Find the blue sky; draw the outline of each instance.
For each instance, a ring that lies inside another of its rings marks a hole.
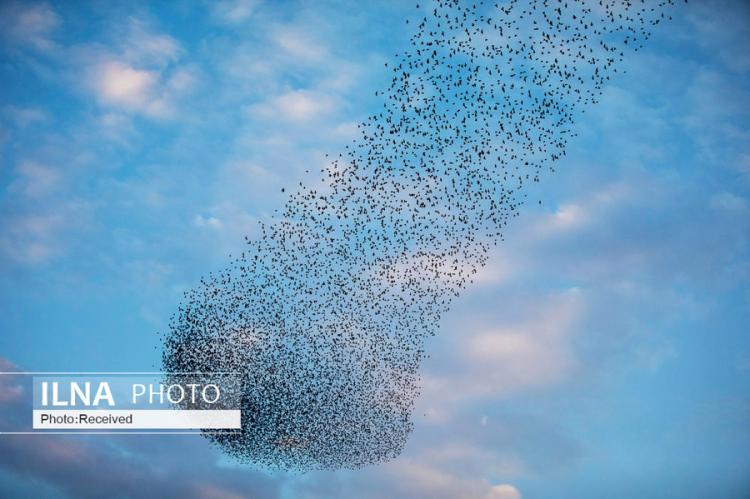
[[[581,114],[567,157],[530,192],[531,201],[509,228],[476,285],[456,302],[431,343],[412,437],[403,455],[391,463],[359,471],[319,472],[301,476],[269,473],[232,464],[199,437],[36,437],[32,440],[0,440],[0,495],[14,497],[78,497],[120,490],[123,495],[140,496],[149,482],[161,496],[250,497],[342,497],[633,498],[745,497],[750,489],[750,335],[750,9],[739,0],[680,5],[672,22],[659,27],[645,49],[626,58],[627,73],[613,80],[598,105]],[[160,338],[183,293],[210,271],[221,268],[284,199],[281,190],[307,181],[355,136],[356,123],[382,105],[374,94],[390,77],[383,65],[407,45],[415,6],[406,2],[240,1],[107,4],[103,3],[0,3],[0,356],[25,370],[140,371],[159,367]]]

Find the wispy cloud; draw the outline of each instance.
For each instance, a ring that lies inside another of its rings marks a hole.
[[[55,168],[51,167],[32,161],[22,161],[16,168],[18,177],[9,187],[9,192],[19,192],[29,197],[36,198],[52,193],[59,187],[62,179],[61,173]]]
[[[322,43],[314,38],[309,31],[293,26],[279,26],[272,31],[272,40],[288,55],[296,59],[303,64],[317,63],[330,54],[327,47]]]
[[[91,206],[79,200],[69,200],[58,204],[45,205],[42,209],[10,215],[4,215],[2,222],[2,235],[0,235],[0,249],[11,259],[24,264],[34,265],[47,263],[64,252],[66,244],[74,233],[85,228],[89,221],[91,214]]]
[[[220,1],[210,2],[210,9],[215,18],[227,24],[239,24],[249,19],[252,15],[260,2],[259,0],[218,0]]]
[[[42,109],[35,107],[6,106],[3,110],[3,114],[5,114],[16,127],[23,128],[36,124],[48,122],[50,118],[49,114]]]
[[[158,80],[158,74],[152,71],[140,70],[112,61],[106,61],[96,67],[94,71],[94,88],[103,102],[148,112],[159,111],[159,103],[152,98],[155,86]]]
[[[331,114],[335,109],[335,103],[331,97],[324,93],[305,90],[294,90],[272,98],[265,102],[251,106],[248,110],[252,115],[266,119],[277,118],[288,121],[300,123],[323,119]]]
[[[567,379],[573,372],[576,362],[573,346],[574,325],[582,313],[585,302],[582,292],[576,288],[548,297],[536,296],[537,307],[526,307],[525,314],[512,321],[504,323],[490,317],[482,310],[463,310],[461,319],[446,325],[445,339],[441,342],[440,357],[436,364],[428,361],[423,378],[424,403],[439,407],[443,411],[461,403],[474,402],[511,395],[520,391],[559,384]]]
[[[44,52],[50,51],[56,47],[53,38],[54,30],[60,26],[60,19],[52,7],[46,3],[30,4],[7,2],[0,7],[0,36],[16,44]]]
[[[501,484],[492,487],[492,488],[488,494],[486,499],[521,499],[521,494],[516,488],[511,485],[505,484]]]

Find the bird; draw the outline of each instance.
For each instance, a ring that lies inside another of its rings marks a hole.
[[[441,318],[487,263],[491,248],[503,241],[503,231],[519,214],[529,185],[552,173],[575,135],[575,119],[588,107],[597,104],[629,51],[641,49],[655,27],[675,5],[673,0],[638,2],[619,0],[515,0],[493,1],[436,0],[428,7],[416,5],[409,46],[382,67],[390,73],[389,84],[374,94],[381,99],[379,110],[359,123],[357,138],[320,170],[320,182],[280,190],[288,196],[270,222],[260,222],[258,236],[246,239],[244,251],[186,292],[164,335],[162,363],[166,372],[238,373],[242,429],[206,432],[205,438],[239,461],[281,470],[355,469],[392,460],[400,454],[414,427],[413,409],[420,392],[420,366],[429,354],[429,339],[438,333]]]

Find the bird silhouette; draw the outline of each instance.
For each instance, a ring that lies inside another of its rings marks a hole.
[[[552,171],[575,133],[575,119],[584,108],[597,103],[608,80],[616,74],[626,50],[639,49],[675,2],[631,0],[508,0],[500,2],[436,0],[428,7],[417,5],[417,13],[408,26],[415,28],[408,49],[384,67],[391,75],[388,87],[377,92],[383,107],[359,124],[358,137],[322,170],[320,184],[289,189],[285,204],[222,272],[210,274],[184,296],[164,340],[163,366],[167,372],[241,372],[242,430],[211,433],[205,436],[239,460],[276,468],[297,470],[355,468],[392,459],[400,453],[413,427],[412,412],[419,389],[419,367],[427,355],[426,340],[437,332],[441,317],[487,262],[489,248],[501,241],[503,231],[525,201],[524,187]]]

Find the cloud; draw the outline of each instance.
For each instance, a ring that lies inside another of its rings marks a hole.
[[[50,120],[49,114],[43,110],[37,107],[6,106],[4,109],[4,113],[18,128],[25,128],[32,125],[46,122]]]
[[[260,218],[242,207],[239,203],[227,200],[220,203],[207,207],[203,213],[196,214],[193,218],[193,225],[201,230],[198,236],[206,235],[213,254],[216,258],[224,258],[229,254],[235,254],[245,246],[244,236],[250,237],[256,233],[259,227],[258,222]]]
[[[322,92],[306,90],[293,90],[272,98],[265,102],[249,107],[250,113],[265,119],[277,118],[296,123],[301,123],[319,119],[331,113],[336,107],[333,99],[328,95]]]
[[[512,260],[505,254],[499,251],[493,251],[485,266],[478,268],[472,286],[483,287],[496,286],[512,278],[513,276],[522,271],[522,264],[518,259]]]
[[[486,499],[521,499],[522,497],[520,493],[514,486],[506,484],[502,484],[500,485],[496,485],[491,488],[486,497]]]
[[[227,24],[238,24],[250,19],[260,1],[256,0],[219,0],[210,3],[210,8],[213,15],[217,20]]]
[[[223,224],[218,218],[212,216],[204,217],[199,214],[194,218],[194,222],[197,227],[204,227],[221,228]]]
[[[38,198],[49,194],[53,192],[59,187],[62,177],[60,173],[57,169],[44,165],[34,161],[22,161],[17,165],[16,170],[19,178],[12,182],[9,188],[9,192],[19,192],[26,196],[33,198]]]
[[[735,212],[739,213],[747,211],[748,205],[748,200],[744,197],[726,191],[715,194],[711,199],[710,204],[713,208],[729,212]]]
[[[183,53],[183,49],[177,40],[167,34],[152,32],[144,20],[136,18],[130,18],[124,33],[118,36],[117,43],[120,47],[119,51],[124,60],[132,64],[162,67],[177,60]]]
[[[473,461],[473,454],[470,461],[480,466],[472,470],[459,465],[457,469],[450,467],[461,460],[441,463],[432,458],[431,452],[427,449],[423,449],[418,453],[407,453],[399,457],[396,461],[369,468],[347,473],[319,472],[288,480],[286,489],[289,496],[301,499],[336,498],[356,497],[360,499],[379,499],[386,497],[405,499],[474,499],[487,497],[492,486],[480,475],[486,472],[486,466],[479,461]],[[493,453],[482,453],[480,457],[494,461]],[[437,446],[433,446],[439,453],[441,449]]]
[[[228,491],[218,486],[212,485],[207,485],[199,484],[194,487],[194,492],[197,497],[208,499],[243,499],[247,496],[236,492]]]
[[[580,206],[573,204],[568,204],[560,207],[554,215],[553,219],[555,227],[565,228],[574,227],[581,224],[585,218],[585,214]]]
[[[426,497],[438,499],[514,498],[512,485],[492,486],[482,475],[509,476],[519,473],[517,459],[511,453],[496,451],[498,435],[510,447],[518,449],[518,442],[512,442],[513,435],[531,432],[546,440],[550,448],[555,447],[555,437],[542,427],[534,426],[533,418],[528,421],[513,421],[492,415],[483,430],[477,431],[460,418],[448,425],[415,436],[406,452],[395,461],[353,472],[315,472],[302,476],[264,473],[220,457],[208,442],[198,436],[109,436],[105,439],[97,436],[38,435],[33,438],[6,436],[0,439],[0,468],[26,482],[56,489],[66,497],[102,497],[116,490],[119,497],[204,497],[217,499],[297,497],[301,498],[338,497],[420,499]],[[0,394],[14,394],[8,397],[0,397],[0,425],[28,425],[29,398],[17,396],[20,376],[1,376]],[[0,357],[0,370],[17,370],[10,362]],[[5,484],[0,480],[0,496]]]
[[[105,102],[126,107],[147,109],[153,90],[158,78],[156,73],[152,71],[138,70],[115,61],[101,63],[97,70],[95,86],[99,95]]]
[[[35,45],[48,47],[43,57],[23,55],[20,60],[49,83],[58,86],[67,85],[69,90],[87,96],[93,94],[102,106],[161,119],[175,116],[180,99],[191,91],[197,79],[198,69],[193,65],[179,63],[184,52],[180,44],[172,36],[152,30],[144,19],[132,17],[110,26],[104,39],[93,42],[66,39],[67,43],[52,44],[44,38],[61,22],[49,6],[38,6],[24,10],[18,7],[11,9],[19,26],[14,27],[9,36],[31,38]],[[37,109],[10,106],[5,109],[7,115],[20,127],[47,120],[46,113]],[[21,30],[26,34],[22,37],[13,30]],[[35,28],[23,28],[32,24]]]
[[[152,436],[147,444],[142,442],[140,449],[124,441],[114,442],[112,438],[95,440],[72,436],[36,436],[30,445],[25,436],[4,436],[0,443],[0,467],[20,477],[33,478],[54,486],[70,497],[83,498],[94,498],[110,496],[115,490],[119,498],[157,497],[167,498],[188,497],[208,497],[218,499],[245,497],[248,493],[255,497],[276,497],[271,481],[258,474],[247,471],[244,477],[238,477],[236,472],[218,470],[207,462],[201,463],[209,466],[203,468],[185,459],[186,451],[206,453],[206,449],[183,442]],[[163,457],[171,461],[161,461],[157,468],[148,461],[148,449],[161,445],[172,454]]]
[[[89,84],[101,104],[144,115],[153,118],[172,118],[176,116],[179,99],[190,92],[197,80],[197,70],[193,65],[179,63],[184,52],[177,40],[166,34],[153,31],[143,19],[129,18],[123,27],[115,31],[112,46],[103,50],[95,45],[75,47],[80,64],[88,68]]]
[[[104,58],[90,65],[90,85],[98,99],[103,105],[141,114],[153,118],[174,118],[178,112],[177,105],[178,100],[191,89],[196,79],[194,72],[186,68],[175,69],[170,72],[161,71],[154,69],[144,69],[132,66],[120,60]]]
[[[284,26],[276,29],[272,36],[272,40],[289,55],[303,61],[314,62],[319,60],[328,55],[328,50],[326,46],[315,40],[311,37],[307,31],[290,26]]]
[[[439,351],[432,354],[438,361],[428,361],[423,378],[423,399],[428,406],[447,409],[459,401],[474,402],[490,397],[495,399],[525,390],[559,384],[570,376],[576,365],[573,338],[574,326],[585,309],[584,294],[579,290],[574,288],[555,295],[529,297],[536,305],[523,305],[519,317],[515,320],[481,317],[481,309],[454,311],[450,316],[456,319],[445,324],[444,338]]]
[[[91,205],[79,200],[70,200],[60,203],[45,203],[28,210],[4,214],[0,234],[0,250],[15,261],[27,265],[44,264],[63,253],[67,242],[75,233],[84,229],[90,217]]]
[[[709,4],[698,2],[689,9],[687,17],[693,28],[700,35],[691,37],[706,51],[713,55],[712,59],[718,59],[732,71],[745,72],[750,71],[750,55],[746,52],[735,48],[745,46],[750,38],[750,30],[747,22],[750,17],[750,11],[745,4],[738,9],[735,3],[725,0],[717,0]]]
[[[655,372],[663,365],[668,362],[678,358],[679,352],[675,346],[670,343],[664,343],[656,345],[644,345],[640,346],[635,349],[635,357],[638,367],[644,367],[650,371]]]
[[[0,32],[4,37],[17,44],[25,46],[44,52],[54,49],[55,45],[51,37],[54,31],[60,25],[60,20],[53,8],[45,3],[33,5],[26,5],[10,2],[0,6]]]
[[[36,480],[61,492],[67,497],[84,498],[108,497],[114,493],[123,498],[158,497],[168,498],[189,497],[205,497],[211,499],[233,499],[245,497],[270,498],[279,497],[277,480],[263,473],[247,469],[223,468],[216,466],[217,455],[208,442],[198,436],[130,435],[121,436],[47,435],[3,435],[0,439],[0,468],[24,481]],[[6,430],[9,424],[27,422],[32,408],[28,397],[4,396],[17,393],[21,377],[13,375],[1,375],[0,380],[0,424]],[[0,371],[16,370],[14,365],[0,357]],[[6,496],[3,490],[5,483],[0,480],[0,495]]]
[[[0,374],[0,404],[18,404],[20,401],[24,393],[24,389],[23,385],[17,382],[17,377],[10,374]],[[7,373],[19,371],[19,369],[11,362],[7,358],[0,357],[0,372]]]

